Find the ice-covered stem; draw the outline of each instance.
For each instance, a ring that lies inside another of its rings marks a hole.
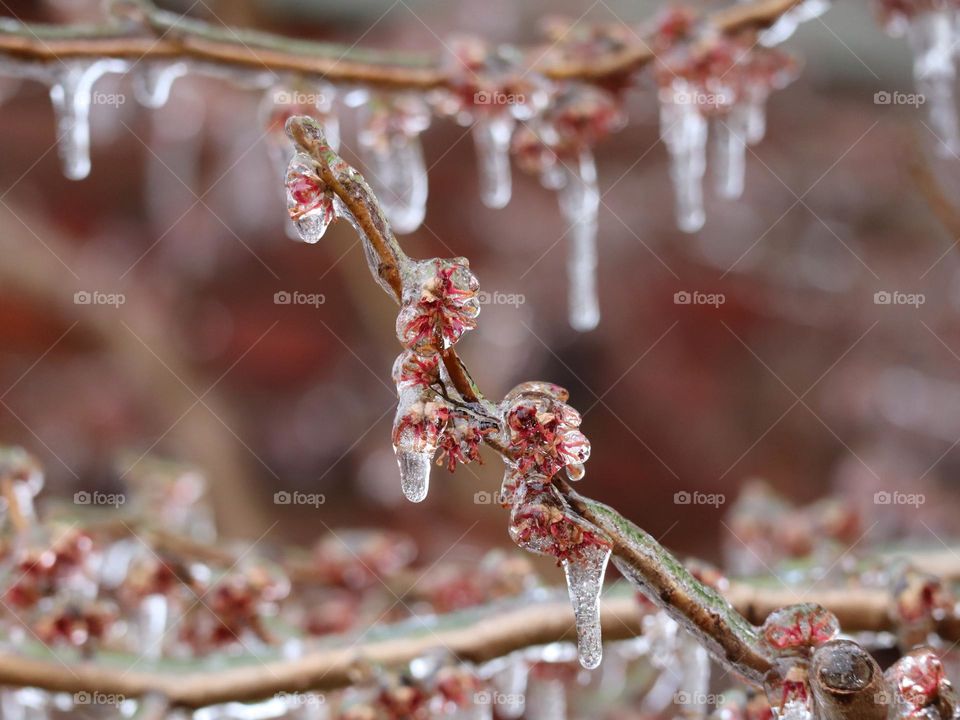
[[[5,24],[0,31],[0,54],[31,62],[46,62],[67,58],[124,58],[138,61],[192,59],[233,67],[253,74],[290,72],[321,76],[330,82],[422,90],[451,85],[451,79],[443,67],[439,53],[396,53],[309,41],[203,22],[159,9],[144,0],[118,0],[113,3],[121,22],[69,27],[34,24]],[[654,60],[650,44],[641,42],[627,48],[613,49],[601,56],[582,60],[559,61],[538,50],[537,71],[553,79],[579,79],[601,83],[625,76]],[[802,0],[752,0],[708,16],[706,26],[712,31],[735,34],[748,29],[767,27]]]
[[[342,202],[355,220],[367,253],[377,261],[377,280],[391,295],[397,303],[401,302],[402,291],[401,268],[411,261],[401,248],[387,222],[373,193],[358,174],[354,180],[334,171],[332,166],[340,160],[323,140],[322,128],[311,118],[303,116],[289,118],[286,131],[301,151],[311,156],[317,163],[321,179]],[[439,351],[452,384],[463,399],[474,403],[483,397],[454,348],[450,346]]]
[[[722,662],[758,685],[773,666],[761,649],[758,631],[716,591],[700,582],[668,551],[651,536],[608,506],[580,495],[557,475],[552,481],[576,513],[601,530],[611,544],[615,565],[633,582],[638,585],[645,595],[691,632]]]
[[[884,720],[888,715],[891,696],[881,669],[874,658],[857,643],[849,640],[833,640],[818,648],[813,655],[810,681],[819,715],[825,720]]]

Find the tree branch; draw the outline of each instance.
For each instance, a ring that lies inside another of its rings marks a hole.
[[[425,90],[454,84],[437,54],[400,53],[358,49],[342,45],[301,40],[262,32],[220,27],[157,9],[145,1],[135,4],[127,23],[114,22],[100,26],[68,27],[7,22],[0,25],[0,53],[26,61],[47,62],[72,58],[123,58],[137,60],[194,59],[251,71],[289,72],[321,76],[330,82],[347,84],[356,83],[399,89]],[[638,70],[655,57],[648,43],[638,38],[637,45],[581,61],[559,61],[547,57],[540,47],[527,49],[540,57],[534,68],[551,79],[599,82]],[[756,0],[712,14],[705,21],[719,32],[733,34],[770,25],[802,0]]]

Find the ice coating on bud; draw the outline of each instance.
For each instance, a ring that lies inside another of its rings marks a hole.
[[[318,175],[315,161],[304,153],[296,153],[290,161],[285,179],[288,213],[303,241],[311,244],[319,241],[336,216],[334,196]]]
[[[399,468],[403,494],[412,502],[422,502],[427,496],[431,466],[442,434],[450,417],[450,409],[447,404],[426,382],[436,370],[436,363],[422,359],[412,353],[403,353],[395,362],[393,375],[397,383],[399,400],[393,427],[393,444]]]
[[[764,643],[775,657],[798,656],[809,656],[813,649],[835,638],[839,633],[839,624],[834,614],[816,603],[803,603],[782,608],[770,614],[766,619],[761,629],[761,636]]]
[[[278,172],[283,172],[290,155],[290,144],[285,132],[286,121],[295,116],[305,116],[313,118],[322,130],[327,145],[335,151],[339,148],[340,140],[339,120],[333,110],[333,102],[336,92],[333,86],[326,83],[309,82],[302,79],[292,79],[274,85],[265,92],[259,108],[260,121],[263,127],[271,161],[278,168]]]
[[[936,720],[943,718],[957,717],[957,700],[954,688],[946,676],[943,664],[936,652],[926,646],[914,650],[902,657],[887,670],[885,676],[893,695],[893,708],[897,717]]]
[[[904,651],[926,642],[929,635],[936,631],[936,623],[952,611],[955,601],[952,594],[939,577],[920,571],[908,564],[895,570],[892,574],[891,588],[894,602],[892,615],[896,625],[896,631],[900,647]]]
[[[359,154],[367,168],[367,178],[395,231],[403,234],[416,230],[424,220],[428,190],[426,169],[419,135],[429,126],[430,114],[425,102],[415,94],[383,94],[369,96],[359,107],[360,130],[358,134]]]
[[[514,389],[501,405],[504,433],[503,441],[512,458],[511,462],[521,475],[534,474],[549,478],[569,465],[572,469],[571,479],[581,479],[584,473],[583,465],[590,457],[590,443],[578,428],[582,419],[575,409],[551,395],[535,391],[518,391]]]
[[[496,428],[490,427],[483,427],[479,419],[467,413],[458,411],[452,411],[451,416],[441,436],[438,446],[437,464],[445,464],[450,472],[454,472],[458,464],[467,464],[474,461],[482,463],[479,450],[485,436],[493,432]]]
[[[398,339],[404,347],[424,356],[435,354],[456,343],[465,331],[475,328],[475,319],[481,309],[476,295],[480,284],[470,270],[468,261],[464,258],[446,260],[434,259],[412,262],[404,271],[402,305],[396,323]]]

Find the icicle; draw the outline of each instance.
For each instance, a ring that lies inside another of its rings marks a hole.
[[[754,145],[762,141],[766,133],[766,107],[767,93],[760,85],[753,85],[746,88],[744,103],[747,117],[746,124],[746,141],[748,145]]]
[[[401,487],[404,495],[410,502],[419,503],[426,499],[428,493],[430,472],[434,453],[425,451],[420,452],[397,449],[396,453],[401,479]]]
[[[139,645],[142,650],[143,657],[150,660],[156,660],[160,658],[163,651],[163,639],[168,626],[169,606],[168,599],[161,594],[152,594],[143,598],[138,609],[139,619],[138,625]]]
[[[134,93],[137,100],[145,107],[155,109],[162,107],[168,101],[173,84],[177,79],[186,75],[188,71],[188,63],[175,61],[173,62],[153,62],[145,63],[134,76]]]
[[[567,720],[567,706],[565,686],[561,679],[545,677],[546,678],[532,678],[529,684],[526,700],[525,719],[530,720]]]
[[[125,62],[114,60],[99,60],[94,62],[66,61],[64,67],[55,71],[50,92],[57,123],[58,148],[66,177],[73,180],[83,180],[90,173],[90,134],[89,117],[92,89],[97,79],[109,72],[123,72],[127,66]]]
[[[679,655],[683,678],[681,682],[682,689],[690,702],[684,706],[684,717],[699,719],[705,718],[708,711],[707,699],[709,690],[711,671],[710,658],[706,649],[694,638],[685,632],[681,642],[681,647]]]
[[[575,168],[564,165],[565,183],[558,195],[561,212],[569,227],[570,245],[567,270],[569,285],[568,300],[570,325],[580,331],[592,330],[598,325],[600,316],[596,279],[597,263],[597,221],[600,197],[597,186],[596,169],[592,154],[588,151],[583,151]]]
[[[583,549],[580,557],[573,557],[563,561],[569,596],[574,609],[578,639],[578,655],[581,665],[587,669],[598,668],[602,659],[602,645],[599,602],[605,572],[611,552],[608,547],[596,545],[587,545]]]
[[[814,19],[825,13],[830,7],[830,0],[804,0],[780,16],[771,26],[760,33],[758,39],[760,45],[767,47],[772,47],[785,41],[793,34],[801,23]]]
[[[933,132],[938,139],[937,150],[941,156],[953,156],[960,152],[960,126],[957,115],[954,86],[956,72],[954,67],[955,35],[954,15],[952,9],[926,11],[917,15],[910,22],[908,35],[914,56],[913,71],[917,90],[925,99]]]
[[[694,233],[703,227],[705,220],[703,201],[702,181],[705,169],[705,156],[707,133],[707,122],[692,99],[692,94],[684,92],[683,88],[671,88],[661,92],[661,134],[670,154],[670,173],[676,196],[676,217],[679,228],[685,232]]]
[[[735,103],[727,114],[716,117],[713,124],[714,142],[713,166],[716,191],[719,196],[728,199],[737,199],[742,195],[744,187],[746,144],[748,136],[751,110],[747,104]]]
[[[528,669],[526,661],[520,653],[516,653],[504,659],[505,665],[492,676],[490,681],[494,690],[497,707],[497,714],[506,720],[515,720],[524,714],[524,698],[527,688]]]
[[[509,203],[512,191],[512,182],[509,150],[515,120],[506,112],[492,115],[478,117],[473,127],[472,133],[477,154],[479,169],[480,192],[483,203],[488,207],[495,209],[503,208]]]
[[[410,95],[366,102],[361,107],[361,130],[358,136],[360,155],[368,170],[366,177],[377,196],[394,230],[401,233],[411,232],[419,227],[425,217],[427,194],[427,176],[419,134],[428,127],[430,115],[420,98]]]

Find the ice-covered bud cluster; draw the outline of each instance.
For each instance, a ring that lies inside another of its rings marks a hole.
[[[836,616],[821,606],[812,602],[784,607],[770,614],[761,628],[761,642],[767,653],[772,659],[774,668],[765,679],[765,689],[775,717],[802,720],[813,717],[813,699],[809,684],[809,673],[810,659],[815,649],[838,637],[839,625]]]
[[[310,243],[317,243],[336,217],[335,198],[333,193],[318,175],[316,162],[306,153],[296,153],[289,163],[285,180],[288,213],[303,241]]]
[[[770,614],[766,619],[761,629],[762,641],[774,657],[809,657],[816,648],[835,638],[839,633],[839,624],[835,615],[819,605],[812,603],[803,603],[782,608]]]
[[[397,92],[392,93],[357,90],[347,97],[347,103],[356,106],[358,111],[358,151],[366,170],[366,176],[394,230],[400,233],[412,232],[419,227],[425,216],[428,191],[428,181],[420,135],[430,124],[430,112],[427,103],[418,94]]]
[[[938,720],[957,717],[957,698],[953,686],[947,678],[942,662],[938,654],[928,647],[921,647],[902,657],[887,670],[886,678],[893,695],[893,712],[895,717],[922,720]]]
[[[481,310],[477,296],[479,283],[469,268],[469,262],[464,258],[445,260],[436,258],[428,260],[413,261],[404,274],[402,306],[397,319],[397,336],[403,346],[424,357],[435,354],[456,343],[466,331],[476,327],[475,319]]]
[[[743,193],[746,146],[761,141],[765,131],[765,103],[771,91],[785,86],[796,76],[798,68],[795,59],[781,51],[722,36],[713,36],[704,43],[678,45],[657,56],[656,75],[659,87],[661,135],[672,159],[670,171],[676,194],[678,226],[686,232],[695,232],[704,225],[702,181],[706,167],[708,124],[712,123],[715,138],[713,159],[717,192],[723,198],[737,198]]]
[[[893,598],[892,613],[901,649],[905,651],[917,645],[925,643],[929,635],[935,632],[937,622],[949,614],[957,603],[952,594],[939,577],[922,572],[909,565],[899,569],[893,574],[891,585]]]
[[[569,397],[566,390],[550,383],[532,382],[519,385],[508,393],[501,406],[504,431],[504,444],[511,456],[510,465],[521,477],[540,476],[548,479],[564,468],[571,479],[578,480],[584,476],[584,464],[590,456],[590,443],[579,429],[581,418],[578,412],[564,401]]]

